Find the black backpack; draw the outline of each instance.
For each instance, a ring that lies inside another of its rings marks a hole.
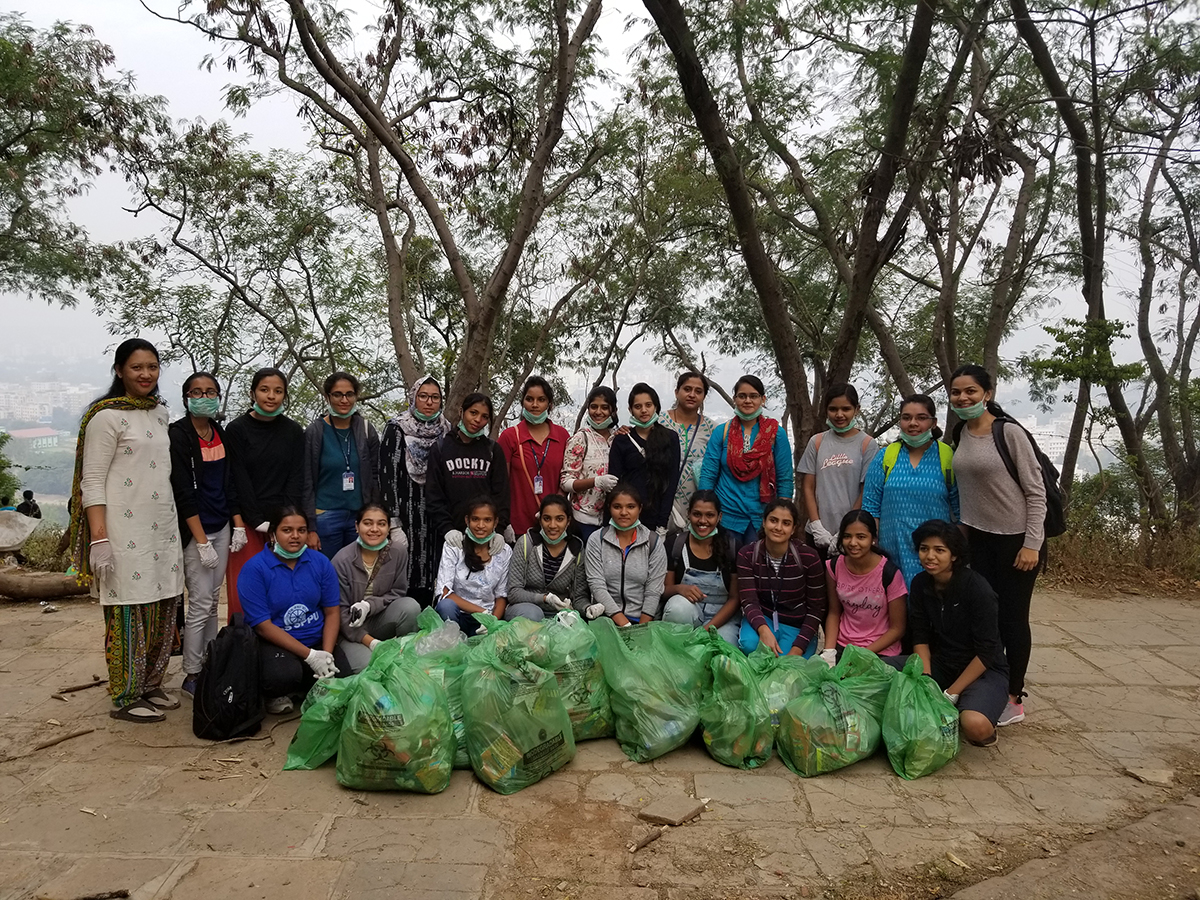
[[[229,624],[221,628],[216,638],[209,642],[197,680],[193,706],[193,731],[196,737],[211,740],[224,740],[252,735],[258,732],[265,715],[265,707],[259,685],[259,666],[257,637],[253,629],[245,625],[242,614],[235,614]]]
[[[1060,485],[1060,472],[1039,446],[1027,429],[1014,419],[1008,416],[996,417],[992,425],[992,434],[995,446],[1009,474],[1019,485],[1020,481],[1015,462],[1012,458],[1003,433],[1004,424],[1009,424],[1021,430],[1029,441],[1040,467],[1046,498],[1046,513],[1043,526],[1044,536],[1048,538],[1060,536],[1066,531],[1066,508]],[[957,447],[963,424],[961,420],[955,427],[953,434],[954,443]]]

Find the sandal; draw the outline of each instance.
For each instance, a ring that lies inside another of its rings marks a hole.
[[[180,708],[182,702],[177,698],[167,693],[160,688],[156,688],[143,695],[142,699],[160,710],[172,710]]]
[[[159,722],[165,720],[165,714],[148,701],[140,700],[125,707],[110,711],[110,717],[127,722],[144,723]]]

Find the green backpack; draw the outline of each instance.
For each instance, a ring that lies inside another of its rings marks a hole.
[[[940,464],[948,491],[955,483],[955,477],[952,466],[953,448],[942,441],[935,441],[938,449]],[[885,448],[883,458],[883,470],[885,482],[898,461],[901,449],[904,445],[900,440],[891,443]]]

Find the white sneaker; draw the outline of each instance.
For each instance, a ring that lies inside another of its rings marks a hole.
[[[1005,726],[1021,722],[1025,719],[1025,714],[1023,703],[1014,703],[1009,701],[997,722],[997,726]]]
[[[267,713],[276,715],[285,714],[293,711],[294,705],[290,696],[284,695],[284,696],[273,698],[266,700],[265,706]]]

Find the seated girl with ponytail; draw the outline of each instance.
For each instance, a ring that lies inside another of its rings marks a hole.
[[[503,619],[507,602],[507,580],[512,551],[496,533],[498,521],[498,505],[489,498],[481,497],[467,503],[464,519],[465,529],[460,542],[448,536],[443,549],[435,586],[436,610],[444,620],[457,622],[466,636],[475,635],[481,627],[474,618],[475,613],[485,612]]]
[[[587,598],[587,582],[583,556],[584,545],[576,530],[569,501],[560,494],[551,494],[541,501],[535,528],[518,538],[513,548],[508,574],[508,595],[504,618],[510,620],[518,616],[537,621],[571,607],[574,600]]]
[[[825,621],[826,644],[821,656],[832,665],[848,644],[868,649],[888,661],[898,661],[901,650],[900,640],[905,633],[907,588],[900,569],[879,549],[874,518],[862,510],[851,510],[842,518],[833,548],[838,552],[827,561],[828,608]]]
[[[721,527],[721,506],[715,491],[701,490],[692,493],[688,506],[688,529],[670,540],[664,597],[663,620],[714,630],[728,643],[737,645],[742,620],[737,585],[737,539]]]

